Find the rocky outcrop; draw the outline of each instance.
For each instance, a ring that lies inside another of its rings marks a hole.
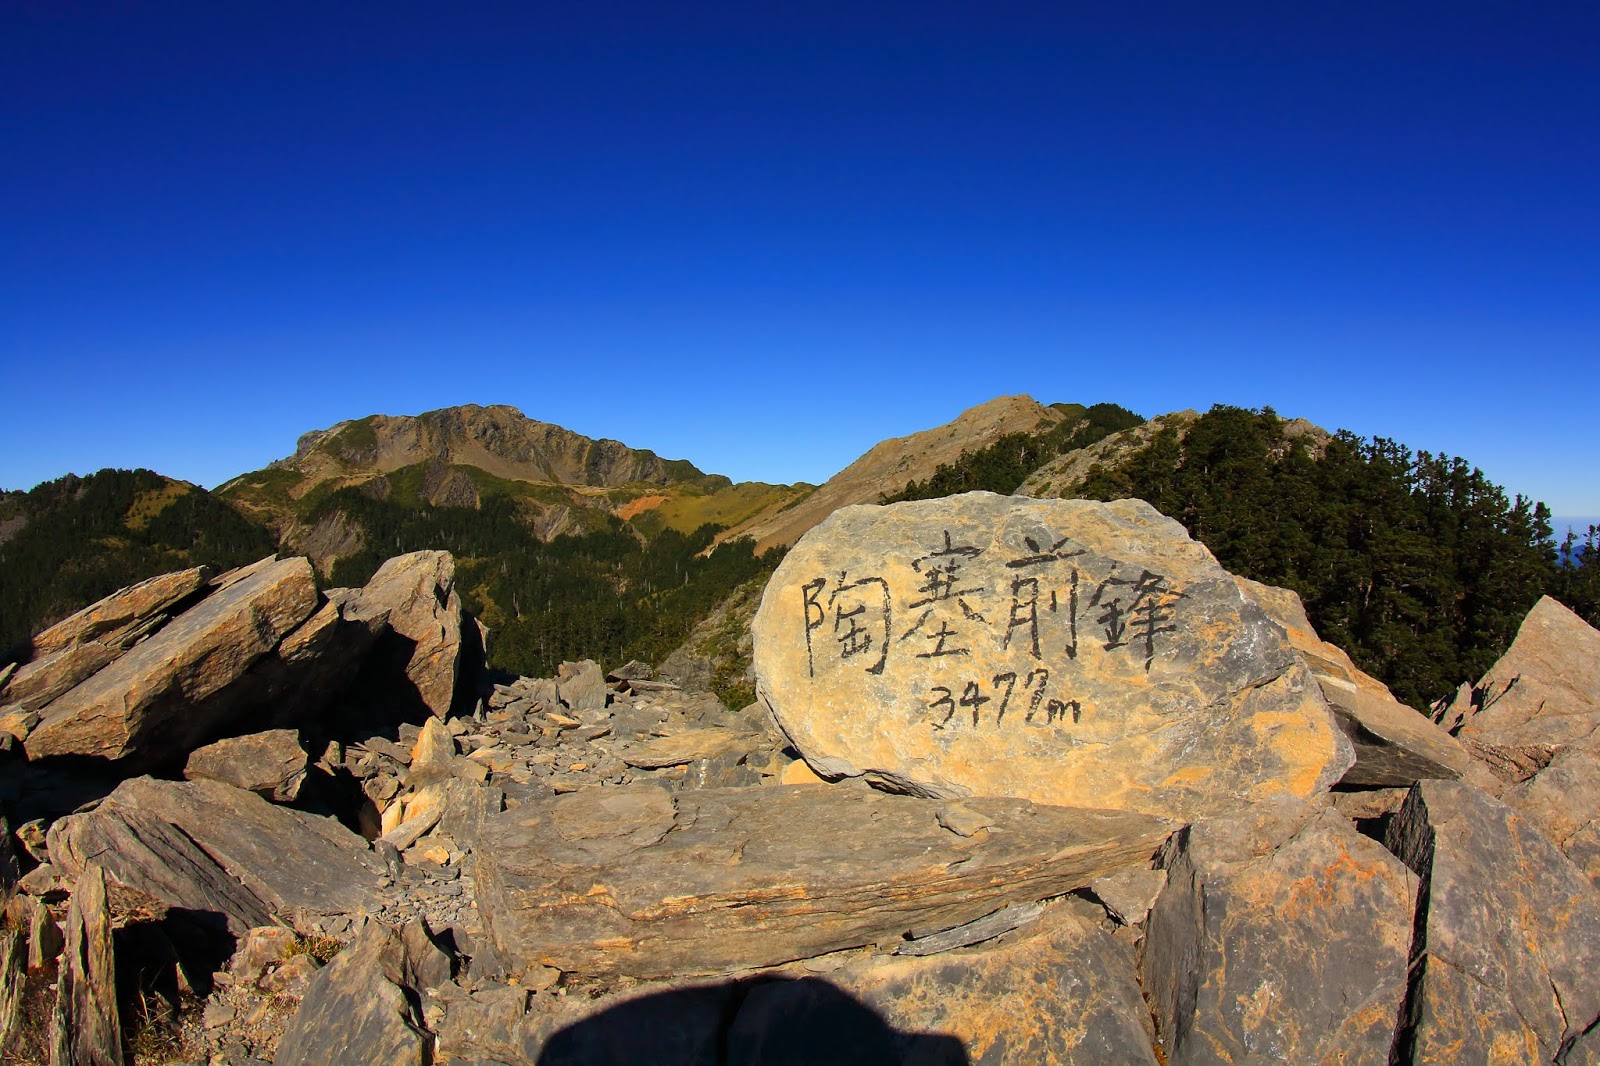
[[[950,423],[906,436],[882,441],[798,503],[784,503],[774,512],[764,512],[720,535],[719,539],[753,538],[758,553],[778,545],[790,545],[838,509],[852,504],[875,503],[883,496],[901,491],[910,481],[928,479],[941,464],[954,463],[964,451],[980,450],[1006,434],[1042,430],[1061,421],[1061,413],[1027,396],[1002,396],[964,412]]]
[[[1385,1062],[1405,989],[1417,878],[1377,843],[1361,835],[1337,811],[1294,802],[1261,805],[1235,818],[1202,822],[1174,837],[1161,856],[1168,880],[1151,917],[1145,950],[1144,987],[1155,1009],[1170,1064],[1281,1062],[1286,1063]]]
[[[1439,722],[1465,741],[1503,748],[1576,745],[1594,747],[1600,723],[1600,633],[1559,602],[1547,596],[1540,599],[1527,616],[1507,653],[1476,683],[1438,711]]]
[[[476,850],[479,908],[497,946],[506,957],[582,973],[644,975],[729,972],[960,925],[1004,905],[1060,895],[1118,867],[1143,864],[1172,827],[1162,820],[1138,814],[1049,807],[1011,799],[968,800],[966,805],[988,822],[986,831],[964,838],[939,824],[940,802],[888,796],[869,790],[794,786],[671,793],[658,787],[634,786],[529,803],[489,820]]]
[[[310,567],[303,558],[273,562],[215,592],[125,654],[41,709],[41,722],[25,740],[30,758],[64,755],[95,756],[108,760],[169,758],[226,727],[224,699],[212,700],[315,610],[317,598]]]
[[[1422,1064],[1468,1062],[1553,1062],[1600,1019],[1600,893],[1557,849],[1511,808],[1461,782],[1420,781],[1389,828],[1386,845],[1422,879],[1422,889],[1411,952],[1412,983],[1396,1044],[1402,1061]]]
[[[896,789],[923,795],[1010,794],[1045,802],[1131,809],[1183,818],[1215,814],[1274,795],[1312,796],[1336,783],[1353,758],[1310,674],[1282,632],[1181,526],[1139,501],[1027,501],[982,492],[939,500],[842,510],[807,535],[788,555],[770,582],[754,624],[755,660],[762,695],[811,768],[826,777],[864,776]]]

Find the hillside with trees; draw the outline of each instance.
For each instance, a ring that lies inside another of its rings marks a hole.
[[[83,477],[69,475],[24,491],[0,492],[0,655],[56,621],[115,590],[154,575],[202,564],[221,570],[273,555],[278,545],[271,533],[204,489],[145,470],[106,470]]]
[[[1163,429],[1145,446],[1091,472],[1073,495],[1099,499],[1140,497],[1180,522],[1233,572],[1298,592],[1321,636],[1347,649],[1360,666],[1386,682],[1403,702],[1425,707],[1486,670],[1507,647],[1526,612],[1546,592],[1560,598],[1593,622],[1600,618],[1594,592],[1600,558],[1591,545],[1580,552],[1577,567],[1558,567],[1547,508],[1520,495],[1510,496],[1462,459],[1415,451],[1387,438],[1364,440],[1344,431],[1323,439],[1285,433],[1286,422],[1270,409],[1252,410],[1218,405],[1180,433]]]

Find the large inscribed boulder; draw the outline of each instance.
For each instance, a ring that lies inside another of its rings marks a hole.
[[[939,500],[844,508],[802,538],[769,581],[753,629],[760,692],[809,764],[826,777],[863,775],[890,788],[931,796],[1005,794],[1045,803],[1130,809],[1189,818],[1221,813],[1272,795],[1311,796],[1335,783],[1352,762],[1351,745],[1336,727],[1318,687],[1284,634],[1184,528],[1141,501],[1036,500],[971,493]]]

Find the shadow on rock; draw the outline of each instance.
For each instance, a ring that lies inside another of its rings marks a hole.
[[[889,1024],[879,1013],[835,985],[817,978],[762,980],[730,982],[643,996],[602,1011],[559,1031],[546,1042],[537,1060],[538,1066],[620,1066],[651,1062],[667,1066],[955,1066],[970,1066],[962,1040],[950,1035],[899,1031]]]

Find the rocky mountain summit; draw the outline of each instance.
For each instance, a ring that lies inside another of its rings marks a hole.
[[[1137,500],[1102,504],[981,494],[841,510],[803,536],[765,587],[751,632],[760,699],[734,710],[639,663],[566,662],[548,678],[497,675],[484,669],[482,628],[462,613],[453,558],[430,551],[391,558],[363,588],[317,591],[305,558],[270,559],[218,576],[193,568],[128,587],[34,637],[29,658],[0,679],[0,1055],[46,1063],[833,1063],[1600,1062],[1600,848],[1595,847],[1595,631],[1554,601],[1540,602],[1502,662],[1431,716],[1405,706],[1312,628],[1295,594],[1232,576],[1179,526]]]

